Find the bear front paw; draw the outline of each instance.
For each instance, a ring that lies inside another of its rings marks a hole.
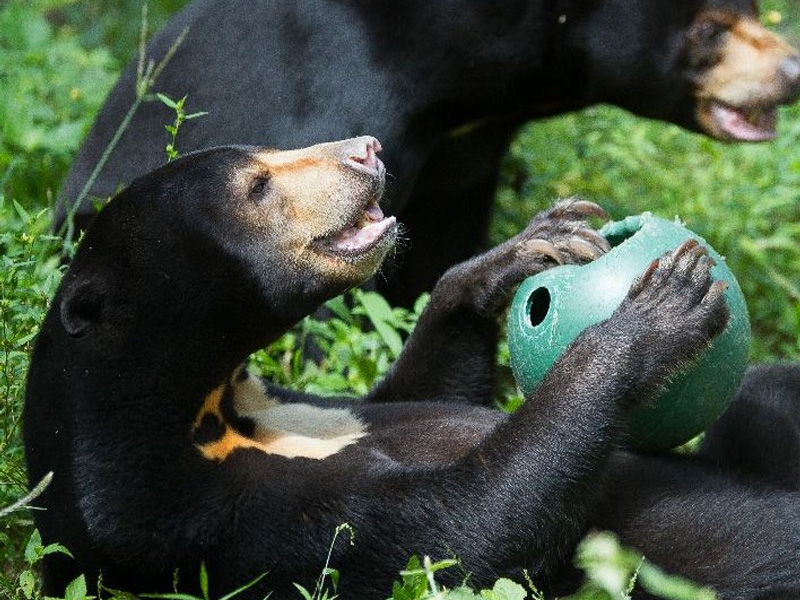
[[[652,263],[633,285],[625,299],[609,321],[630,343],[632,350],[640,364],[642,378],[658,380],[679,369],[698,355],[727,325],[730,314],[723,294],[728,285],[722,281],[713,281],[711,273],[714,263],[705,249],[695,240],[689,240],[670,253]]]

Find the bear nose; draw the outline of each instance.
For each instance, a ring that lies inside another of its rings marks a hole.
[[[780,65],[778,69],[780,76],[792,87],[800,87],[800,55],[794,55],[785,59]]]
[[[378,174],[383,165],[377,155],[382,149],[380,142],[376,138],[369,136],[353,139],[345,150],[345,162],[356,170],[368,172],[370,174]]]

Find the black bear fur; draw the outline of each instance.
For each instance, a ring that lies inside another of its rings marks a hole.
[[[747,370],[736,399],[717,422],[707,432],[701,448],[702,455],[721,468],[745,478],[800,492],[800,366],[788,363],[784,364],[754,366]]]
[[[294,582],[309,585],[319,575],[335,528],[346,521],[355,529],[355,545],[336,544],[331,563],[342,571],[339,591],[344,598],[383,598],[411,554],[460,557],[476,585],[527,568],[540,586],[557,586],[576,542],[591,524],[608,528],[670,570],[715,587],[725,599],[800,595],[800,498],[793,492],[743,483],[693,459],[639,457],[617,450],[627,408],[646,399],[676,369],[690,361],[728,323],[722,285],[710,281],[711,262],[700,245],[690,241],[650,266],[612,317],[581,334],[519,411],[511,416],[475,403],[491,404],[499,316],[519,280],[557,263],[591,261],[609,246],[585,221],[604,212],[592,203],[568,200],[535,217],[522,233],[486,253],[450,269],[437,284],[413,334],[387,377],[362,399],[326,399],[278,388],[250,375],[241,367],[251,352],[271,342],[325,300],[370,277],[390,249],[398,226],[376,207],[386,178],[374,138],[359,138],[285,153],[249,147],[222,147],[185,156],[135,181],[101,212],[83,240],[45,319],[32,358],[23,423],[30,481],[55,473],[34,517],[45,541],[67,544],[76,557],[45,557],[45,593],[56,595],[80,571],[110,586],[138,592],[169,591],[177,567],[184,591],[192,591],[201,560],[207,563],[214,598],[268,572],[243,598],[295,598]],[[456,570],[443,573],[445,583],[458,583]]]
[[[484,247],[499,165],[514,132],[524,122],[608,102],[640,115],[674,123],[725,140],[762,140],[773,135],[775,106],[795,99],[800,89],[800,58],[793,49],[758,23],[756,2],[749,0],[462,0],[302,0],[197,0],[176,16],[148,45],[148,56],[159,59],[187,25],[188,35],[157,81],[157,90],[173,97],[188,95],[190,107],[210,113],[181,130],[180,145],[183,152],[227,143],[296,147],[372,133],[385,142],[395,184],[388,191],[387,206],[405,225],[411,242],[381,288],[394,302],[410,304],[451,265],[467,259]],[[161,163],[165,141],[164,124],[172,120],[169,109],[155,101],[141,106],[89,192],[103,198]],[[133,100],[137,61],[133,60],[110,95],[69,174],[60,195],[58,222],[83,188]],[[78,224],[83,227],[95,212],[90,197],[78,211]]]

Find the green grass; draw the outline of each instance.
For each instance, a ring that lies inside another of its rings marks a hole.
[[[800,285],[796,278],[800,264],[800,106],[783,110],[779,140],[763,146],[727,146],[670,126],[638,119],[614,108],[598,107],[582,112],[529,125],[520,132],[506,160],[492,227],[492,240],[497,243],[519,230],[531,216],[559,197],[577,195],[600,202],[617,218],[647,209],[667,217],[678,215],[726,256],[748,299],[755,336],[753,355],[756,360],[800,358]],[[30,346],[61,274],[61,242],[48,233],[51,201],[91,122],[118,73],[135,52],[141,6],[139,0],[108,3],[67,0],[10,0],[0,4],[0,321],[0,508],[23,496],[26,489],[19,425]],[[399,350],[400,334],[412,328],[422,304],[410,311],[391,308],[378,295],[356,293],[349,311],[340,299],[329,306],[336,317],[324,324],[308,319],[271,349],[257,354],[253,363],[274,380],[319,393],[362,393],[385,372]],[[669,591],[674,598],[705,598],[707,593],[667,577],[605,537],[587,539],[577,559],[593,579],[579,598],[622,598],[635,573],[642,584]],[[19,511],[0,517],[0,594],[5,598],[39,598],[35,567],[43,548],[32,536],[29,512]],[[436,583],[436,571],[458,565],[416,560],[399,577],[393,594],[397,600],[489,598],[512,600],[536,596],[536,591],[501,581],[492,589],[475,592],[466,588],[445,592]],[[800,37],[800,8],[788,0],[772,0],[764,8],[782,11],[786,33]],[[152,31],[187,0],[158,0],[148,3]],[[321,364],[308,363],[296,349],[307,334],[316,336],[328,356]],[[299,582],[319,597],[334,593],[330,576],[314,589],[315,582]],[[85,582],[74,585],[71,600],[80,600],[87,592]]]
[[[120,66],[104,47],[90,49],[83,45],[79,36],[68,26],[57,27],[45,17],[65,2],[37,0],[25,1],[13,0],[0,8],[0,132],[0,181],[4,194],[28,206],[42,206],[47,204],[49,196],[55,192],[102,100],[113,84]]]

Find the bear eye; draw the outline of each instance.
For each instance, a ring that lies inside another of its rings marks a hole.
[[[726,27],[722,24],[709,20],[705,20],[695,25],[692,29],[692,37],[697,41],[702,41],[709,42],[713,41],[723,33],[726,31]]]
[[[250,197],[254,199],[258,199],[262,197],[268,186],[269,181],[269,177],[258,177],[252,183],[249,191]]]

